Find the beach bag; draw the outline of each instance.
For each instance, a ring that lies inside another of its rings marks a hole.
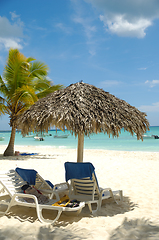
[[[49,198],[41,193],[41,192],[34,187],[32,187],[28,184],[26,184],[22,186],[21,189],[22,189],[24,193],[29,194],[36,196],[39,204],[44,204],[49,202]],[[34,203],[34,200],[30,198],[25,198],[26,201],[30,203]]]

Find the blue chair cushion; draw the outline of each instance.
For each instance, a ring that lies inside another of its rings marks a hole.
[[[33,169],[26,169],[18,168],[18,166],[15,170],[23,179],[25,181],[29,184],[31,185],[35,185],[36,175],[37,171]]]
[[[92,173],[94,173],[94,169],[95,169],[93,165],[92,164],[92,163],[87,162],[83,163],[67,162],[63,165],[65,165],[65,177],[67,182],[70,179],[81,179],[86,177],[90,177],[91,181],[92,179]]]

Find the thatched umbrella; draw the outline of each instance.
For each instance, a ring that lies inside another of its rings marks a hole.
[[[72,134],[78,135],[78,145],[77,162],[83,162],[83,153],[84,135],[88,136],[92,133],[98,133],[103,132],[113,136],[119,136],[121,129],[124,129],[132,134],[136,133],[138,139],[142,139],[142,135],[149,129],[149,123],[146,118],[146,114],[140,111],[123,100],[119,99],[113,95],[112,95],[107,92],[92,85],[80,82],[72,84],[64,89],[59,90],[50,94],[46,97],[39,100],[25,112],[19,120],[18,127],[23,135],[27,134],[33,130],[40,131],[48,131],[52,127],[63,129],[67,128]]]

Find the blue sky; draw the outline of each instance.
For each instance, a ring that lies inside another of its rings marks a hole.
[[[49,67],[49,78],[56,84],[62,84],[66,86],[81,80],[87,83],[92,84],[107,91],[143,111],[147,113],[147,117],[151,126],[159,126],[159,1],[157,0],[89,0],[31,0],[26,1],[18,0],[0,0],[0,75],[2,75],[10,47],[17,48],[27,57],[31,56],[46,63]],[[8,130],[9,128],[7,115],[0,118],[0,130]]]

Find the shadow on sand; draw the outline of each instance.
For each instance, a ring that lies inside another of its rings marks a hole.
[[[124,197],[123,202],[124,203],[118,204],[114,203],[111,199],[108,199],[103,202],[102,207],[98,212],[93,215],[91,214],[87,205],[83,208],[82,212],[78,215],[74,212],[63,212],[59,219],[59,220],[54,223],[54,226],[66,226],[69,224],[80,221],[83,218],[93,218],[101,216],[102,217],[112,217],[118,214],[123,214],[126,212],[133,211],[137,206],[137,205],[130,201],[129,197]],[[9,218],[13,217],[18,220],[22,222],[27,221],[33,223],[37,220],[37,216],[36,211],[34,208],[30,208],[18,206],[16,206],[11,208],[9,213],[7,213],[7,217]],[[44,213],[44,217],[48,218],[49,219],[54,219],[57,213],[56,211],[45,210]]]
[[[34,224],[30,225],[26,224],[28,225],[20,225],[18,228],[16,225],[12,226],[8,225],[4,228],[0,230],[0,240],[68,240],[66,239],[73,240],[77,240],[92,239],[91,233],[87,230],[85,228],[81,228],[76,226],[70,226],[66,228],[61,228],[50,226],[35,226]]]
[[[27,156],[27,152],[26,155],[21,155],[17,156],[13,155],[15,156],[3,156],[3,154],[0,154],[0,160],[11,160],[16,161],[21,160],[19,161],[23,160],[25,161],[32,158],[33,159],[51,159],[49,158],[54,159],[56,159],[58,155],[57,154],[47,155],[42,154],[38,153],[33,153],[31,156],[31,152],[30,154],[29,152]]]
[[[146,219],[133,219],[127,220],[129,219],[125,218],[122,224],[114,230],[113,230],[109,239],[110,240],[150,240],[158,240],[159,238],[159,225],[151,222],[150,220]]]
[[[11,226],[7,220],[7,225],[0,230],[0,240],[10,239],[15,240],[19,239],[24,240],[36,239],[39,240],[59,240],[72,239],[77,240],[92,239],[91,232],[86,229],[88,228],[80,228],[80,225],[75,224],[84,218],[95,218],[100,216],[107,217],[107,216],[112,217],[118,214],[124,214],[125,212],[132,211],[138,206],[130,201],[129,197],[124,197],[124,201],[120,206],[110,200],[105,200],[100,211],[93,216],[89,211],[87,205],[78,216],[74,213],[63,213],[59,219],[53,226],[51,225],[41,224],[37,219],[36,212],[34,208],[28,208],[20,206],[16,206],[11,208],[9,213],[5,216],[9,219],[13,219],[17,223],[12,226],[12,222],[10,220]],[[111,236],[110,240],[120,239],[131,240],[128,238],[119,238],[115,238],[118,233],[118,229],[115,229]],[[53,211],[44,211],[45,217],[50,219],[54,217]],[[124,222],[123,226],[119,227],[119,230],[125,227],[126,222]],[[121,230],[121,235],[122,233],[124,237],[124,231],[126,230]],[[127,222],[126,229],[129,227]]]

